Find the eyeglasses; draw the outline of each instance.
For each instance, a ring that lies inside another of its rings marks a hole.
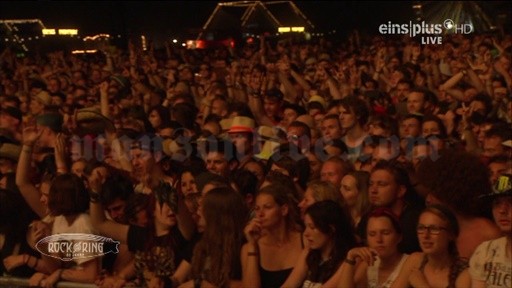
[[[436,235],[440,234],[441,230],[448,230],[448,229],[444,227],[432,226],[418,225],[417,228],[417,233],[419,234],[423,234],[427,232],[428,230],[429,234]]]

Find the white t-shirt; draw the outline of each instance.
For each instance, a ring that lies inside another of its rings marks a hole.
[[[502,237],[497,239],[483,242],[477,247],[470,260],[470,266],[469,271],[472,278],[476,280],[485,281],[487,288],[493,288],[504,287],[508,288],[512,287],[512,257],[506,253],[507,237]]]
[[[90,218],[90,214],[81,213],[70,226],[64,216],[55,216],[52,229],[52,235],[58,234],[73,233],[91,234],[98,235],[97,231],[93,227]],[[83,258],[81,259],[76,259],[72,261],[79,265],[89,261],[96,258]]]

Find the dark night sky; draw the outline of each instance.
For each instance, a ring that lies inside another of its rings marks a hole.
[[[81,35],[91,35],[102,32],[114,34],[139,35],[143,32],[148,34],[171,37],[186,28],[201,28],[215,8],[217,1],[115,1],[0,1],[0,19],[40,18],[47,27],[67,28],[78,28]],[[398,22],[408,21],[414,18],[412,7],[412,1],[350,1],[344,2],[336,1],[295,1],[296,4],[318,29],[323,32],[335,29],[342,33],[350,31],[355,28],[372,33],[377,33],[379,24],[389,21]],[[436,1],[426,1],[431,4]]]
[[[214,9],[217,2],[211,1],[175,1],[171,2],[153,1],[96,1],[92,2],[86,1],[1,1],[0,6],[0,19],[29,18],[40,18],[47,27],[76,27],[85,34],[91,34],[101,32],[122,33],[123,31],[152,30],[171,32],[186,27],[199,28],[204,24]],[[393,20],[404,15],[410,15],[412,11],[410,2],[372,2],[358,1],[344,2],[322,1],[296,1],[297,5],[310,20],[319,28],[348,28],[356,26],[361,27],[365,26],[374,27],[383,21]]]

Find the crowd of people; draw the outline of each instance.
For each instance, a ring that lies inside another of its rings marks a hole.
[[[131,42],[126,51],[113,47],[87,57],[62,51],[19,57],[8,47],[0,55],[0,274],[29,278],[29,286],[54,287],[58,281],[93,283],[101,287],[314,287],[510,287],[512,283],[512,36],[491,34],[445,35],[441,45],[419,45],[415,39],[360,35],[356,30],[346,40],[336,44],[328,40],[268,39],[264,37],[234,47],[194,50],[168,45],[161,49],[144,50]],[[118,253],[70,261],[37,250],[37,243],[45,237],[65,233],[78,233],[104,236],[120,242]]]

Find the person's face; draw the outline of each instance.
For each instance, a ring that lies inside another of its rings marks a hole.
[[[55,93],[60,91],[60,82],[58,80],[54,79],[50,79],[48,82],[48,87],[47,87],[49,92],[51,93]]]
[[[180,180],[181,186],[181,190],[185,197],[190,193],[193,192],[198,192],[194,176],[189,172],[184,172],[181,177],[181,182]]]
[[[314,196],[314,192],[311,188],[307,188],[304,194],[304,196],[302,200],[298,205],[300,209],[301,217],[303,218],[305,214],[306,209],[317,201],[315,200]]]
[[[263,107],[266,115],[271,118],[278,116],[280,108],[280,103],[278,100],[266,97],[265,97],[263,101]]]
[[[494,219],[496,223],[502,232],[508,235],[512,234],[512,196],[503,196],[497,198],[493,200],[492,210]]]
[[[296,111],[288,108],[284,110],[283,114],[283,118],[282,123],[284,127],[288,127],[288,125],[297,119],[298,115]]]
[[[420,124],[418,120],[414,118],[408,118],[404,120],[403,120],[400,126],[401,137],[403,138],[410,137],[416,137],[420,135]]]
[[[369,124],[368,127],[369,128],[368,133],[373,136],[383,136],[385,137],[390,136],[382,126],[376,123],[371,123],[373,124]]]
[[[281,206],[275,202],[274,198],[270,195],[266,194],[259,194],[256,199],[256,203],[254,209],[256,217],[261,221],[261,227],[264,228],[274,227],[278,225],[284,221],[284,217],[288,214],[288,209],[286,205]]]
[[[309,214],[304,217],[305,226],[304,237],[308,241],[310,249],[318,249],[323,251],[331,245],[333,240],[329,235],[324,233],[316,227],[315,223],[314,223]]]
[[[473,131],[476,135],[477,133],[477,139],[479,143],[483,146],[484,141],[486,132],[489,131],[492,127],[492,125],[488,123],[486,123],[479,125],[475,125]]]
[[[399,101],[403,99],[408,95],[409,95],[410,89],[409,85],[407,84],[401,83],[397,85],[396,91],[396,95]]]
[[[384,160],[389,161],[399,156],[397,150],[392,148],[394,147],[389,147],[385,145],[377,145],[372,151],[372,167],[374,167],[376,163],[380,160]]]
[[[427,229],[421,233],[418,231],[417,233],[421,248],[424,254],[444,254],[448,253],[448,246],[450,241],[454,239],[453,235],[448,231],[448,223],[438,216],[430,212],[424,212],[420,217],[418,223],[418,227],[430,227],[433,229],[439,229],[439,234],[435,236],[431,229]]]
[[[499,176],[503,175],[507,170],[507,163],[503,162],[491,162],[488,166],[488,168],[490,172],[490,182],[494,184],[498,180]]]
[[[252,150],[253,147],[251,142],[249,139],[249,134],[247,133],[229,133],[229,136],[232,142],[236,148],[237,153],[242,153],[246,155],[253,151]]]
[[[124,210],[126,202],[120,198],[116,198],[110,205],[106,206],[106,210],[110,216],[113,220],[119,223],[123,222],[124,214]]]
[[[382,170],[376,170],[372,173],[370,177],[369,194],[370,202],[373,206],[378,207],[389,207],[393,205],[403,193],[399,190],[403,189],[399,186],[398,186],[392,174],[386,170],[380,169]]]
[[[154,110],[149,114],[148,119],[152,127],[156,129],[157,128],[162,124],[162,120],[160,117],[160,116],[156,110]]]
[[[345,131],[349,130],[357,124],[357,120],[355,114],[350,110],[342,106],[339,106],[339,118],[342,130]]]
[[[301,148],[307,147],[307,143],[304,143],[306,139],[303,139],[306,137],[303,137],[305,132],[303,128],[294,126],[289,126],[287,129],[287,138],[289,142]]]
[[[257,177],[259,183],[262,183],[263,179],[264,181],[265,174],[264,176],[264,171],[262,167],[256,163],[252,162],[248,162],[244,167],[245,170],[247,170],[252,173]]]
[[[412,156],[412,163],[416,169],[421,162],[421,161],[429,157],[429,146],[427,145],[417,145],[413,147]]]
[[[308,159],[310,167],[310,179],[315,179],[320,177],[320,173],[322,165],[322,164],[319,160],[315,155],[314,153],[309,152],[305,154]]]
[[[202,129],[210,132],[212,135],[217,136],[222,132],[221,129],[222,129],[220,125],[216,122],[208,122],[203,125]]]
[[[407,98],[407,112],[410,113],[423,113],[425,103],[423,94],[418,92],[410,92]]]
[[[358,198],[359,192],[357,186],[357,182],[354,176],[350,175],[346,175],[342,178],[341,182],[341,186],[340,190],[343,197],[347,206],[350,207],[354,207],[356,204]]]
[[[82,177],[86,165],[85,162],[81,161],[77,161],[72,164],[71,171],[74,174],[80,177]]]
[[[338,164],[334,162],[328,161],[327,160],[322,166],[320,174],[322,182],[323,181],[327,181],[332,183],[335,187],[339,187],[339,186],[344,175],[343,174],[342,167]]]
[[[504,149],[502,144],[502,140],[500,137],[494,136],[490,136],[492,137],[485,137],[483,146],[484,152],[483,150],[483,155],[487,157],[492,157],[504,154]]]
[[[341,128],[338,120],[336,119],[325,119],[321,124],[321,130],[322,136],[325,141],[328,141],[332,139],[337,139],[341,138],[342,134]]]
[[[206,161],[206,166],[207,170],[215,174],[221,175],[222,176],[226,176],[229,171],[229,166],[228,161],[224,158],[224,154],[217,152],[210,152],[207,154]]]
[[[41,194],[40,201],[43,205],[45,207],[45,211],[47,215],[49,213],[48,204],[49,199],[50,183],[48,182],[42,182],[39,188]]]
[[[2,113],[4,112],[0,113],[0,128],[5,129],[17,129],[18,126],[20,122],[19,120],[13,117],[6,113]]]
[[[169,228],[175,226],[177,223],[176,216],[172,210],[167,203],[165,203],[161,204],[157,202],[155,205],[155,222],[161,225]]]
[[[16,169],[15,161],[14,163],[12,160],[5,158],[0,158],[0,173],[3,174],[4,174],[15,171]]]
[[[29,109],[32,115],[39,115],[43,112],[44,108],[44,105],[38,101],[34,99],[30,100]]]
[[[211,113],[212,114],[217,115],[221,117],[225,117],[226,116],[228,112],[227,109],[226,104],[223,100],[219,99],[217,99],[212,102]]]
[[[134,176],[141,181],[143,177],[150,174],[155,164],[155,160],[150,152],[145,150],[139,149],[138,148],[130,150],[131,162],[132,163]]]
[[[423,137],[431,135],[439,135],[440,133],[440,128],[437,122],[433,121],[427,121],[422,124],[422,135]]]
[[[398,253],[397,247],[402,239],[401,235],[397,233],[390,219],[386,217],[369,217],[367,225],[367,231],[366,231],[368,246],[371,248],[376,250],[380,258],[385,258],[390,257]]]

